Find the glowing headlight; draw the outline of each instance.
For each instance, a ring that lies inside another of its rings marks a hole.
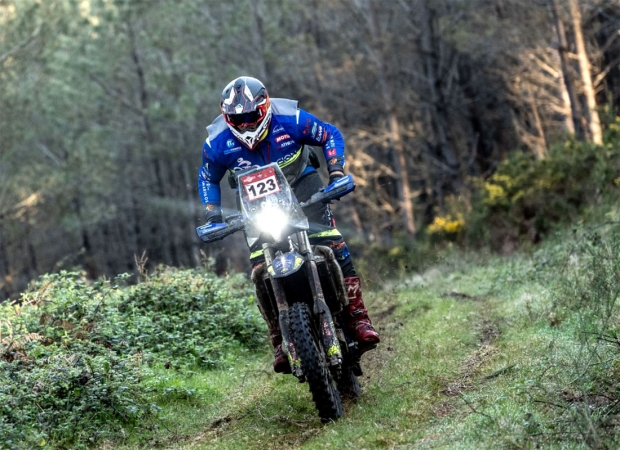
[[[276,241],[280,240],[281,234],[288,222],[288,217],[281,209],[274,207],[269,207],[262,210],[256,217],[256,223],[261,231],[270,233]]]

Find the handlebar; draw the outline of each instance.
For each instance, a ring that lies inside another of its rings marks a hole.
[[[229,216],[225,219],[227,223],[208,223],[196,228],[197,235],[203,242],[210,243],[223,239],[229,235],[244,229],[245,223],[242,216],[238,214]]]
[[[225,218],[225,223],[208,223],[196,228],[197,235],[203,242],[210,243],[220,240],[236,232],[244,229],[245,225],[245,220],[241,214],[235,214]],[[326,204],[334,200],[338,200],[345,195],[353,191],[356,187],[352,175],[348,175],[338,179],[327,187],[312,195],[310,199],[306,202],[301,202],[300,206],[304,208],[320,202]]]
[[[304,208],[317,203],[321,202],[325,204],[329,203],[334,200],[338,200],[345,195],[353,191],[356,187],[354,181],[353,176],[349,174],[338,179],[327,187],[312,195],[308,201],[300,203],[300,207]]]

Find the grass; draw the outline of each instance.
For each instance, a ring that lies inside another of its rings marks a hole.
[[[365,392],[359,400],[346,406],[346,417],[334,424],[322,425],[318,419],[305,384],[297,384],[293,378],[272,374],[270,353],[242,356],[227,369],[188,377],[174,372],[160,382],[163,389],[172,386],[193,390],[195,397],[190,403],[184,398],[167,400],[160,398],[162,424],[147,438],[136,435],[133,443],[123,448],[148,447],[154,445],[184,448],[377,448],[426,442],[430,445],[437,441],[436,432],[452,415],[467,414],[471,407],[463,398],[463,393],[472,389],[480,374],[491,374],[496,368],[491,364],[497,354],[493,344],[500,333],[500,320],[487,296],[492,284],[484,271],[456,271],[447,276],[436,269],[425,275],[368,295],[366,301],[384,340],[378,350],[364,356],[365,374],[361,380]],[[446,286],[446,277],[452,281]]]
[[[550,241],[535,252],[505,258],[481,255],[463,255],[443,260],[439,267],[368,292],[366,302],[383,339],[380,348],[363,356],[364,375],[361,380],[364,393],[357,402],[346,404],[346,417],[327,426],[320,423],[305,384],[297,384],[292,377],[273,374],[268,346],[256,353],[238,354],[223,370],[186,374],[173,371],[159,371],[159,393],[174,386],[179,390],[167,397],[161,393],[157,402],[162,409],[159,419],[145,424],[142,433],[133,433],[123,448],[109,442],[107,448],[265,449],[286,448],[320,449],[431,448],[461,449],[532,448],[616,448],[619,398],[616,380],[620,370],[617,345],[598,338],[583,339],[584,320],[592,315],[581,306],[577,308],[567,289],[576,289],[567,272],[561,270],[573,250],[562,238]],[[597,291],[582,276],[581,283],[595,298]],[[619,321],[606,319],[608,337],[616,332],[609,325]],[[191,389],[191,399],[182,394]],[[597,278],[598,285],[609,288]]]
[[[602,226],[583,228],[548,239],[541,247],[505,258],[481,253],[448,252],[426,273],[410,273],[400,280],[375,283],[365,294],[366,303],[383,340],[378,349],[363,356],[362,397],[345,405],[347,415],[336,423],[320,424],[306,384],[298,384],[293,377],[274,374],[271,365],[273,356],[247,294],[248,284],[240,277],[229,280],[227,289],[212,289],[208,303],[203,287],[219,284],[203,274],[164,272],[162,279],[127,291],[102,284],[100,291],[66,276],[54,285],[60,300],[47,302],[48,288],[34,292],[30,307],[21,309],[4,327],[48,334],[45,343],[39,334],[22,335],[23,353],[2,353],[5,360],[34,387],[20,390],[33,425],[41,416],[41,400],[48,399],[60,415],[70,403],[96,414],[114,389],[118,399],[104,415],[114,422],[81,423],[77,412],[70,425],[81,429],[83,436],[77,441],[66,432],[59,441],[30,433],[30,443],[45,448],[71,448],[72,443],[102,449],[144,449],[149,448],[220,449],[418,448],[425,449],[618,448],[620,416],[620,312],[616,301],[620,290],[620,238],[615,221]],[[222,316],[218,322],[234,328],[238,339],[234,345],[226,339],[226,328],[209,330],[213,339],[204,338],[194,323],[179,327],[175,321],[188,315],[178,309],[209,304],[209,310]],[[140,334],[145,319],[133,310],[141,305],[135,298],[170,318],[169,334]],[[28,367],[43,371],[54,362],[57,374],[66,374],[73,390],[29,374]],[[195,343],[217,357],[217,364],[194,364],[195,356],[182,357]],[[138,343],[153,343],[142,352],[125,349],[134,341],[103,340],[98,336],[114,336],[113,329],[123,330]],[[118,410],[130,410],[138,397],[149,410],[143,414],[136,410],[135,420],[119,421]],[[109,431],[101,430],[99,443],[89,444],[87,433],[109,424]],[[126,373],[133,373],[131,362],[140,363],[139,376],[128,386]],[[80,352],[93,367],[87,371],[74,356]],[[12,438],[10,448],[28,448]],[[52,357],[38,361],[36,351]],[[16,396],[0,390],[12,402]],[[54,355],[66,346],[63,358]],[[175,338],[173,353],[167,343]],[[231,292],[245,292],[239,299]],[[187,296],[179,307],[179,295]],[[52,397],[55,391],[66,397]],[[160,283],[165,289],[153,290]],[[118,318],[124,314],[131,322]]]

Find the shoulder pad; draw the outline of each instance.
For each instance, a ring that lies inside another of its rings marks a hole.
[[[271,101],[274,115],[278,115],[293,116],[297,114],[298,102],[297,100],[293,100],[280,98],[272,98]]]
[[[219,115],[213,122],[212,124],[207,127],[208,136],[207,141],[212,143],[216,137],[224,131],[228,129],[228,126],[225,121],[222,115]]]

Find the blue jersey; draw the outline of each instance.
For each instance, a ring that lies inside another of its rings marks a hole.
[[[339,130],[333,125],[321,121],[307,112],[297,108],[297,101],[271,98],[272,118],[266,137],[251,151],[236,139],[221,115],[207,128],[208,136],[203,147],[202,167],[200,169],[198,179],[198,189],[203,204],[221,204],[220,183],[227,171],[234,171],[251,167],[259,167],[276,161],[291,184],[302,176],[315,170],[308,162],[309,152],[308,145],[322,147],[329,171],[344,170],[344,140]]]

